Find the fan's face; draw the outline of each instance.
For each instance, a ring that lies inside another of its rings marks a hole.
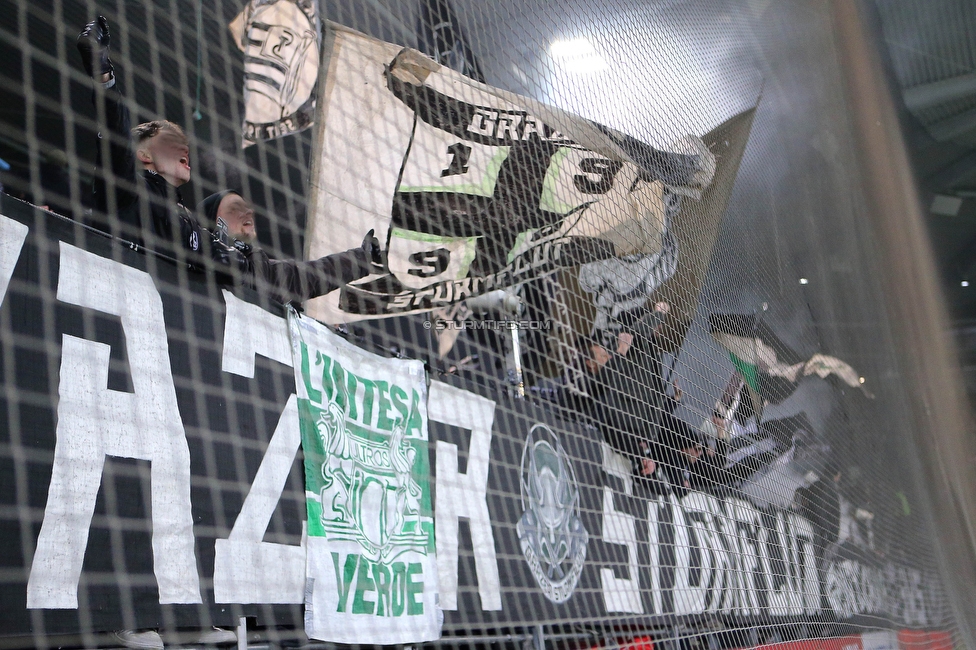
[[[229,235],[234,239],[250,243],[256,239],[256,232],[254,222],[254,212],[249,203],[239,195],[231,193],[223,198],[218,207],[217,214],[227,225]]]
[[[682,449],[682,453],[684,454],[687,459],[689,463],[696,463],[702,454],[702,449],[700,445],[695,445]]]
[[[143,158],[143,162],[148,169],[152,169],[172,185],[179,186],[189,181],[191,169],[189,158],[189,149],[185,137],[170,130],[164,129],[152,137],[145,140],[140,148],[140,152],[147,158]]]

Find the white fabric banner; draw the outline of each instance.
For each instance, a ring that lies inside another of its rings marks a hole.
[[[244,53],[244,90],[245,112],[242,128],[242,142],[245,147],[261,140],[269,140],[301,131],[311,125],[314,115],[315,99],[313,91],[318,78],[320,54],[320,30],[316,0],[251,0],[245,8],[229,25],[233,40]]]
[[[307,535],[306,634],[311,638],[340,643],[390,644],[426,641],[439,638],[443,616],[438,607],[438,580],[430,484],[426,376],[422,361],[381,358],[350,344],[321,324],[291,313],[289,323],[298,392],[298,408],[306,475]]]

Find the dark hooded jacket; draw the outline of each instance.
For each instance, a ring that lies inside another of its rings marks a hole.
[[[96,111],[99,96],[104,97],[103,108],[108,131],[108,164],[103,160],[102,147],[98,147],[94,187],[95,211],[91,225],[131,243],[198,267],[207,259],[238,271],[258,290],[265,290],[279,302],[301,302],[330,292],[346,283],[362,278],[370,273],[370,259],[365,249],[353,249],[309,262],[272,259],[260,249],[248,246],[235,247],[222,242],[199,223],[184,203],[180,190],[152,171],[137,169],[135,152],[131,143],[131,115],[116,84],[95,95]]]
[[[667,414],[658,432],[658,438],[650,447],[649,454],[657,460],[673,489],[680,494],[689,489],[708,491],[714,492],[726,488],[728,484],[727,474],[724,466],[726,462],[726,448],[723,440],[711,449],[700,433],[673,415]],[[701,452],[697,460],[693,463],[681,450],[699,446]]]
[[[593,398],[590,413],[603,430],[606,440],[619,451],[632,458],[645,455],[644,448],[658,437],[658,429],[662,426],[670,426],[674,421],[672,414],[676,405],[674,399],[666,394],[665,382],[662,373],[660,348],[654,334],[655,321],[649,317],[632,321],[624,330],[633,335],[633,342],[624,356],[611,349],[611,358],[591,382],[588,391]]]
[[[112,87],[94,95],[97,110],[98,97],[105,97],[102,103],[108,134],[108,162],[104,161],[102,142],[98,143],[94,187],[94,212],[92,225],[141,247],[176,256],[177,250],[200,254],[205,234],[185,204],[179,188],[171,185],[161,176],[150,170],[138,170],[134,148],[131,143],[131,116],[116,83]],[[99,133],[99,141],[104,139],[103,133]]]

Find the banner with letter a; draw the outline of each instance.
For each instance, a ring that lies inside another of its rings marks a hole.
[[[321,324],[291,312],[289,322],[297,384],[302,445],[304,453],[308,531],[305,629],[308,637],[338,643],[390,644],[425,641],[439,638],[442,618],[438,610],[434,526],[430,488],[426,376],[422,361],[382,358],[353,346]]]

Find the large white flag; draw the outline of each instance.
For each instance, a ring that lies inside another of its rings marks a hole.
[[[716,160],[698,138],[687,136],[670,151],[657,150],[624,134],[528,98],[485,85],[437,63],[417,51],[382,42],[331,24],[323,60],[327,60],[316,120],[320,122],[314,146],[307,244],[310,259],[356,246],[371,228],[385,245],[387,270],[308,303],[308,313],[321,320],[335,322],[431,310],[564,268],[618,256],[659,254],[667,242],[667,225],[680,208],[681,197],[696,197],[711,182]]]

